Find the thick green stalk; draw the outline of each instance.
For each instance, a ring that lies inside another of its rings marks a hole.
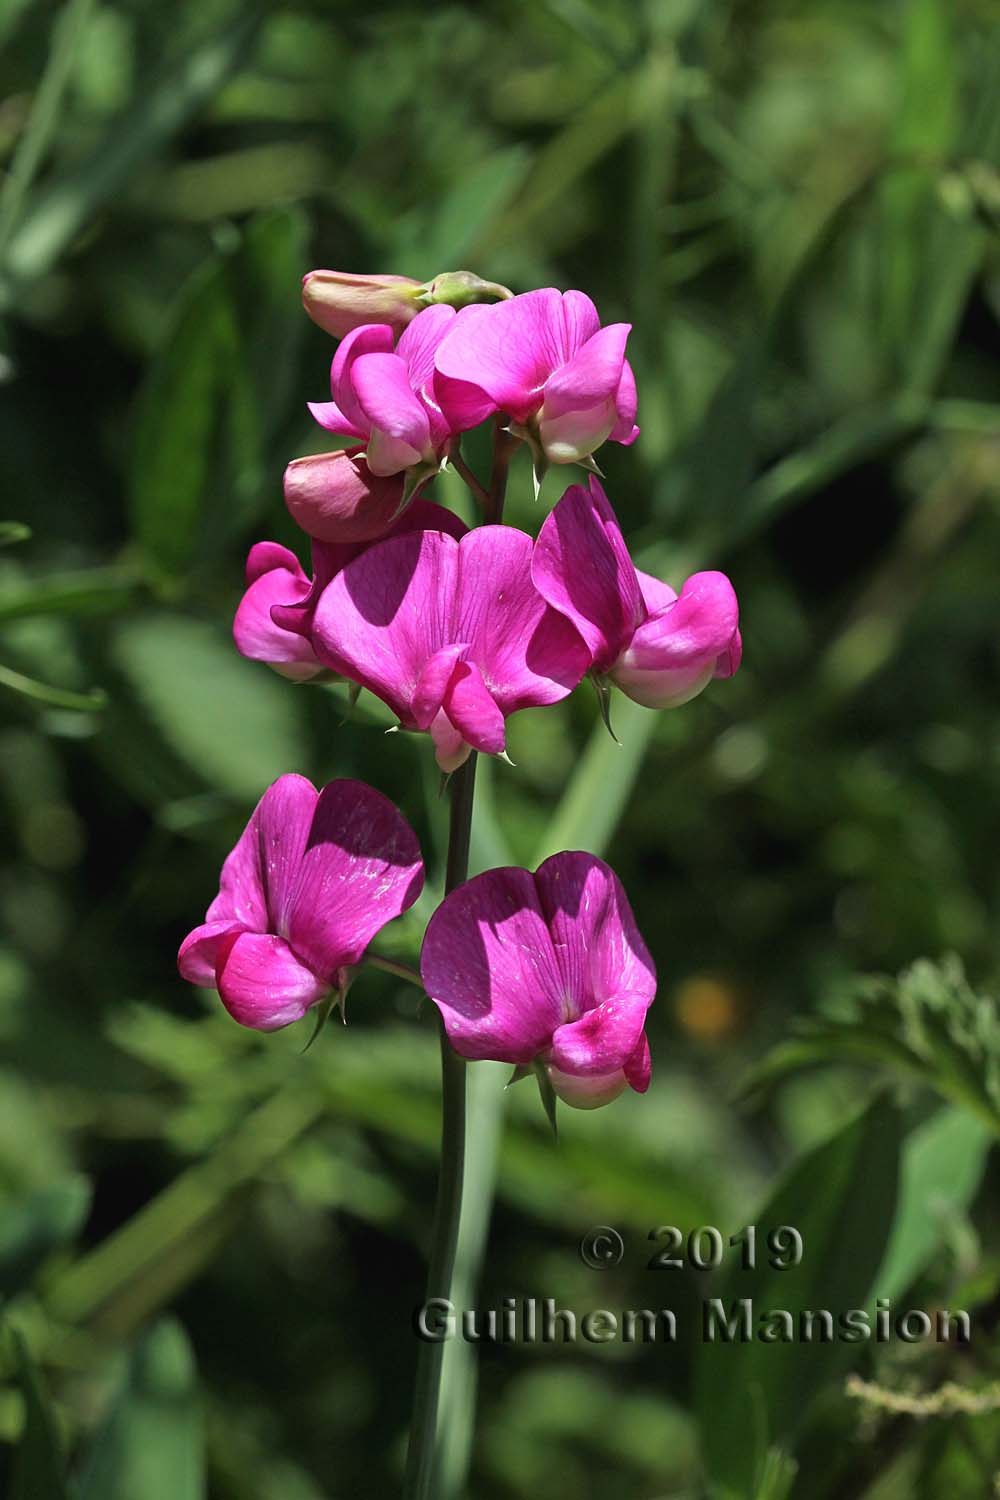
[[[404,1500],[455,1500],[463,1482],[469,1433],[445,1431],[445,1421],[472,1423],[473,1401],[448,1401],[444,1386],[453,1362],[446,1361],[446,1343],[422,1343],[419,1350],[413,1412],[404,1485]],[[438,1192],[425,1300],[451,1300],[458,1260],[466,1148],[466,1063],[453,1051],[439,1015],[442,1080],[442,1139]],[[450,818],[445,885],[446,895],[468,879],[477,756],[472,750],[467,761],[452,776],[450,784]],[[483,507],[483,524],[501,524],[509,466],[518,443],[506,429],[507,419],[499,413],[494,422],[493,462],[488,492],[469,471],[464,477]],[[489,1206],[480,1201],[461,1268],[460,1285],[470,1289],[476,1280]]]
[[[466,1064],[452,1048],[439,1015],[442,1080],[442,1130],[438,1193],[425,1300],[450,1299],[457,1252],[465,1160],[466,1124]],[[424,1342],[420,1347],[404,1491],[405,1500],[450,1500],[443,1491],[441,1474],[444,1443],[439,1417],[445,1344]],[[451,809],[445,895],[464,882],[468,873],[477,753],[473,751],[463,766],[453,774],[450,789]]]

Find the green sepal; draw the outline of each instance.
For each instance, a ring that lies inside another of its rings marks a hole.
[[[339,1005],[341,1011],[342,1021],[346,1024],[345,1004],[349,981],[340,988],[332,990],[327,998],[320,1002],[316,1008],[316,1017],[312,1034],[302,1050],[302,1056],[310,1050],[329,1020],[334,1009]]]
[[[505,1086],[505,1090],[508,1089],[516,1083],[532,1075],[534,1071],[533,1066],[529,1065],[516,1065],[513,1070],[512,1073]]]
[[[606,678],[591,675],[591,680],[594,687],[602,720],[609,734],[616,744],[622,744],[613,728],[610,715],[611,693],[611,685]]]
[[[404,483],[402,497],[398,506],[392,517],[393,522],[401,515],[423,487],[445,467],[446,460],[439,461],[433,460],[411,466],[404,471]]]
[[[554,1140],[558,1143],[558,1129],[556,1113],[557,1098],[551,1082],[546,1071],[545,1066],[540,1059],[535,1059],[532,1067],[538,1083],[539,1093],[543,1108],[552,1130]]]
[[[363,690],[361,684],[349,682],[348,686],[347,703],[345,711],[340,721],[341,727],[351,721],[355,707],[362,691]]]

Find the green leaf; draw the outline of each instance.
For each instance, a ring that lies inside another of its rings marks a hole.
[[[202,536],[203,507],[212,489],[225,495],[225,477],[221,461],[222,419],[232,400],[230,380],[238,366],[238,333],[219,258],[214,257],[196,271],[180,294],[173,324],[140,394],[135,424],[129,492],[135,534],[155,574],[169,578],[184,572]]]
[[[980,1183],[994,1134],[984,1122],[960,1109],[947,1107],[909,1135],[903,1151],[899,1206],[886,1253],[875,1283],[878,1296],[893,1298],[906,1290],[929,1263],[939,1245],[947,1240],[949,1229],[966,1213]]]
[[[766,1088],[795,1071],[840,1060],[886,1066],[915,1078],[976,1115],[995,1134],[1000,1133],[1000,1019],[994,999],[975,992],[967,982],[960,959],[949,955],[938,963],[920,959],[894,979],[884,976],[861,977],[844,1013],[800,1022],[801,1036],[779,1045],[754,1071],[743,1087],[744,1096]]]
[[[106,697],[102,689],[94,689],[86,693],[80,693],[48,685],[4,665],[0,665],[0,687],[44,706],[77,712],[94,713],[105,707]]]
[[[82,36],[94,9],[93,0],[70,0],[55,19],[49,57],[32,105],[32,109],[0,191],[0,255],[17,220],[22,201],[43,159],[58,125],[63,97],[78,55]]]
[[[902,9],[903,33],[899,59],[900,100],[890,144],[899,166],[887,175],[882,189],[884,222],[883,241],[879,262],[883,275],[882,314],[884,331],[890,348],[904,349],[911,335],[913,317],[920,312],[917,306],[929,216],[933,213],[933,171],[940,170],[953,145],[956,129],[956,59],[950,6],[946,0],[910,0]]]
[[[886,336],[901,381],[908,390],[927,393],[937,384],[991,237],[977,218],[974,200],[962,212],[946,207],[941,192],[953,161],[960,160],[988,173],[1000,163],[1000,117],[995,104],[1000,87],[1000,54],[995,47],[971,48],[960,74],[953,36],[953,9],[943,0],[910,0],[903,58],[903,100],[895,144],[901,166],[885,183],[886,239],[879,261],[885,269]],[[961,113],[953,106],[961,98]]]
[[[524,146],[517,145],[495,152],[462,175],[441,200],[432,199],[427,210],[403,222],[392,257],[392,263],[410,266],[413,276],[429,278],[444,270],[459,268],[468,259],[474,259],[478,242],[486,236],[524,180],[531,161],[531,155]]]
[[[50,1402],[23,1338],[17,1331],[12,1331],[18,1385],[24,1402],[24,1425],[19,1443],[14,1455],[12,1477],[7,1500],[71,1500],[66,1478],[64,1459]]]
[[[262,7],[254,4],[237,8],[226,24],[214,26],[212,34],[190,47],[186,54],[138,91],[136,99],[122,118],[116,119],[88,157],[32,201],[8,244],[4,267],[14,281],[45,275],[75,238],[148,157],[160,150],[215,94],[244,61],[260,24]]]
[[[751,1298],[754,1334],[759,1316],[775,1308],[789,1311],[796,1325],[800,1311],[828,1309],[834,1314],[865,1306],[892,1227],[896,1199],[901,1129],[896,1109],[883,1097],[831,1139],[798,1161],[753,1221],[759,1228],[757,1268],[749,1271],[734,1263],[715,1291],[725,1308],[739,1311],[737,1299]],[[836,1376],[850,1356],[852,1346],[845,1343],[763,1342],[754,1337],[748,1342],[701,1342],[696,1369],[697,1405],[705,1462],[720,1497],[745,1500],[767,1448],[790,1443],[816,1392]],[[780,1270],[769,1263],[766,1233],[784,1224],[796,1228],[803,1239],[801,1263]]]
[[[754,1500],[786,1500],[790,1493],[797,1474],[797,1465],[789,1456],[776,1447],[767,1450],[756,1479],[753,1491]]]
[[[79,1500],[203,1500],[205,1492],[203,1429],[193,1355],[182,1327],[172,1320],[163,1320],[152,1328],[135,1350],[121,1391],[102,1432],[97,1437],[81,1478]]]
[[[214,254],[193,274],[179,296],[171,329],[147,377],[138,403],[131,464],[130,499],[136,533],[155,574],[166,580],[182,576],[199,555],[219,547],[248,520],[248,508],[262,485],[267,440],[285,416],[298,345],[305,326],[297,293],[305,257],[305,220],[298,210],[281,210],[254,220],[234,251]]]
[[[534,851],[533,862],[537,864],[552,854],[567,849],[586,850],[596,855],[602,854],[615,830],[633,786],[657,721],[657,714],[617,695],[613,709],[617,741],[610,737],[603,721],[599,718],[570,781]]]
[[[53,575],[36,579],[23,579],[15,586],[0,592],[0,622],[46,614],[85,616],[102,615],[126,608],[135,599],[139,586],[139,580],[127,571],[116,568],[95,568],[77,573]],[[0,546],[4,543],[0,531]]]
[[[32,534],[30,527],[21,522],[15,521],[0,522],[0,546],[6,546],[28,540]]]
[[[0,1216],[0,1297],[8,1299],[30,1283],[39,1266],[52,1251],[72,1241],[81,1227],[88,1213],[91,1199],[90,1186],[84,1178],[74,1176],[14,1199],[4,1202]]]
[[[303,752],[294,689],[259,665],[243,660],[220,631],[200,621],[175,615],[150,614],[122,626],[113,645],[116,658],[168,745],[211,786],[242,800],[256,800],[273,779],[301,764]]]
[[[262,423],[266,432],[274,432],[283,420],[296,376],[297,356],[309,324],[302,311],[300,289],[307,258],[308,220],[300,207],[288,207],[261,214],[250,223],[238,251],[225,261],[224,271],[240,334],[241,352],[254,394],[254,421]]]

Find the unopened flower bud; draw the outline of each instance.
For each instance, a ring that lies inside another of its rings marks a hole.
[[[475,303],[485,303],[506,300],[514,295],[509,289],[499,284],[486,281],[473,272],[465,271],[439,273],[426,287],[426,302],[431,303],[441,303],[459,309]]]
[[[398,332],[404,328],[427,303],[426,284],[408,277],[382,274],[364,275],[319,269],[309,272],[303,279],[303,305],[310,318],[322,329],[336,338],[341,338],[354,329],[369,324],[389,325]]]

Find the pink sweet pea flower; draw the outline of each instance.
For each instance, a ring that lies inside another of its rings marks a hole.
[[[313,579],[309,578],[292,552],[274,541],[257,543],[251,550],[246,564],[247,589],[234,616],[233,635],[238,651],[247,658],[267,663],[282,675],[296,681],[305,681],[327,671],[313,651],[311,640],[312,623],[319,598],[334,575],[372,544],[365,542],[334,544],[312,541]],[[433,502],[415,499],[386,535],[396,535],[427,529],[441,530],[459,539],[469,528],[452,512]]]
[[[533,554],[531,568],[533,584],[550,605],[574,624],[591,653],[591,672],[599,682],[610,680],[634,701],[651,708],[677,707],[700,693],[713,677],[731,677],[739,667],[742,652],[736,595],[726,575],[712,571],[695,574],[684,583],[679,596],[666,584],[634,568],[614,512],[600,484],[592,477],[588,487],[571,486],[543,523]]]
[[[464,1058],[501,1060],[521,1067],[542,1064],[558,1097],[575,1107],[592,1108],[610,1101],[628,1085],[642,1094],[648,1087],[652,1068],[643,1022],[656,990],[655,970],[619,880],[606,863],[584,852],[564,852],[547,859],[534,874],[519,868],[495,869],[473,878],[447,896],[431,918],[422,946],[421,973],[428,995],[439,1008],[452,1046]]]
[[[356,328],[342,340],[330,368],[332,402],[309,404],[315,419],[328,430],[365,441],[367,469],[379,479],[417,470],[417,478],[427,478],[438,469],[451,430],[433,395],[434,354],[457,314],[452,306],[436,305],[425,309],[406,327],[396,347],[392,327],[376,324]]]
[[[601,325],[594,303],[584,293],[545,288],[490,305],[474,306],[460,311],[436,351],[435,391],[440,405],[453,431],[464,431],[498,410],[511,416],[511,431],[531,444],[539,470],[547,463],[571,463],[586,459],[608,439],[629,445],[637,438],[635,381],[624,354],[631,324]]]
[[[348,968],[359,963],[369,943],[388,922],[409,908],[421,893],[424,873],[418,842],[407,821],[387,798],[358,780],[336,780],[318,792],[304,776],[283,775],[265,792],[222,870],[219,894],[209,907],[204,924],[192,931],[181,945],[177,963],[182,977],[199,986],[217,989],[226,1009],[241,1024],[261,1030],[274,1030],[296,1021],[329,992],[346,989]]]
[[[327,666],[368,688],[395,712],[404,727],[432,733],[439,765],[448,772],[459,767],[474,748],[496,755],[505,751],[505,718],[519,709],[556,702],[569,694],[587,670],[590,655],[573,626],[546,605],[530,580],[531,538],[508,526],[484,526],[460,539],[430,530],[378,542],[342,570],[324,590],[312,626],[314,649]]]

